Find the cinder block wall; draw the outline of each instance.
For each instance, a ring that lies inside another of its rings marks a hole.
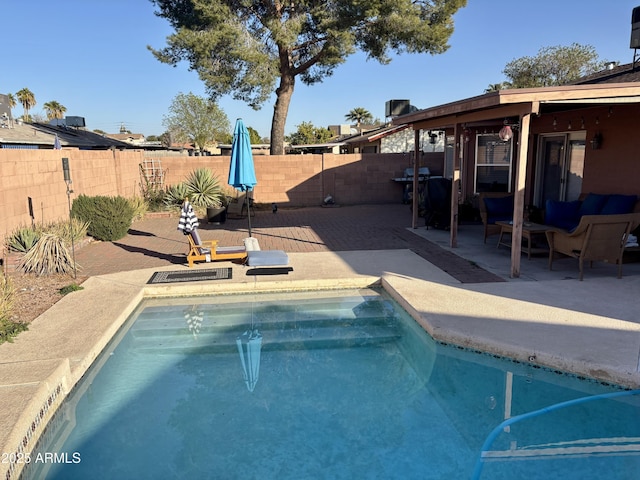
[[[153,158],[152,153],[140,150],[122,151],[89,151],[73,149],[53,150],[20,150],[6,149],[0,151],[0,233],[4,237],[20,226],[58,221],[69,217],[68,201],[81,194],[132,197],[141,193],[140,166],[146,158]],[[401,202],[402,186],[391,179],[402,175],[404,169],[410,167],[411,157],[406,154],[357,154],[343,155],[325,154],[321,155],[285,155],[281,156],[255,155],[254,160],[258,182],[254,196],[257,203],[276,203],[282,206],[313,206],[321,204],[326,195],[330,194],[339,205]],[[184,156],[158,157],[165,175],[165,186],[182,182],[196,168],[209,168],[218,174],[222,185],[227,185],[229,157],[192,157]],[[62,166],[62,157],[69,159],[73,193],[68,196]],[[29,211],[28,198],[32,199],[33,221]]]

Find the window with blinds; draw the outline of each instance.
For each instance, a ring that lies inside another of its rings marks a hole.
[[[511,192],[512,145],[512,141],[502,141],[497,134],[477,134],[476,139],[475,180],[475,193],[488,192]]]

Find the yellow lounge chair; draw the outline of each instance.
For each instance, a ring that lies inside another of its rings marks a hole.
[[[189,243],[189,251],[187,255],[187,259],[189,267],[193,267],[195,262],[205,261],[206,262],[226,260],[245,260],[247,256],[247,249],[243,246],[238,246],[222,247],[217,245],[218,240],[201,241],[197,228],[193,228],[187,236]]]

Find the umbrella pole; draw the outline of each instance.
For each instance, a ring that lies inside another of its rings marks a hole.
[[[245,196],[245,201],[247,202],[247,206],[248,226],[248,232],[250,238],[252,236],[251,227],[251,220],[250,205],[251,203],[248,196]]]

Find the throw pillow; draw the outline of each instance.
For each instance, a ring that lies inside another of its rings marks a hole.
[[[600,213],[604,215],[625,214],[632,213],[637,199],[637,195],[631,195],[611,194],[608,198],[601,210]]]
[[[579,211],[579,216],[588,215],[597,215],[601,213],[602,208],[605,204],[608,198],[608,195],[589,193],[582,202]]]
[[[581,205],[581,201],[572,201],[568,202],[560,201],[547,200],[545,208],[545,224],[550,225],[569,230],[571,230],[577,226],[580,217],[579,210]]]

